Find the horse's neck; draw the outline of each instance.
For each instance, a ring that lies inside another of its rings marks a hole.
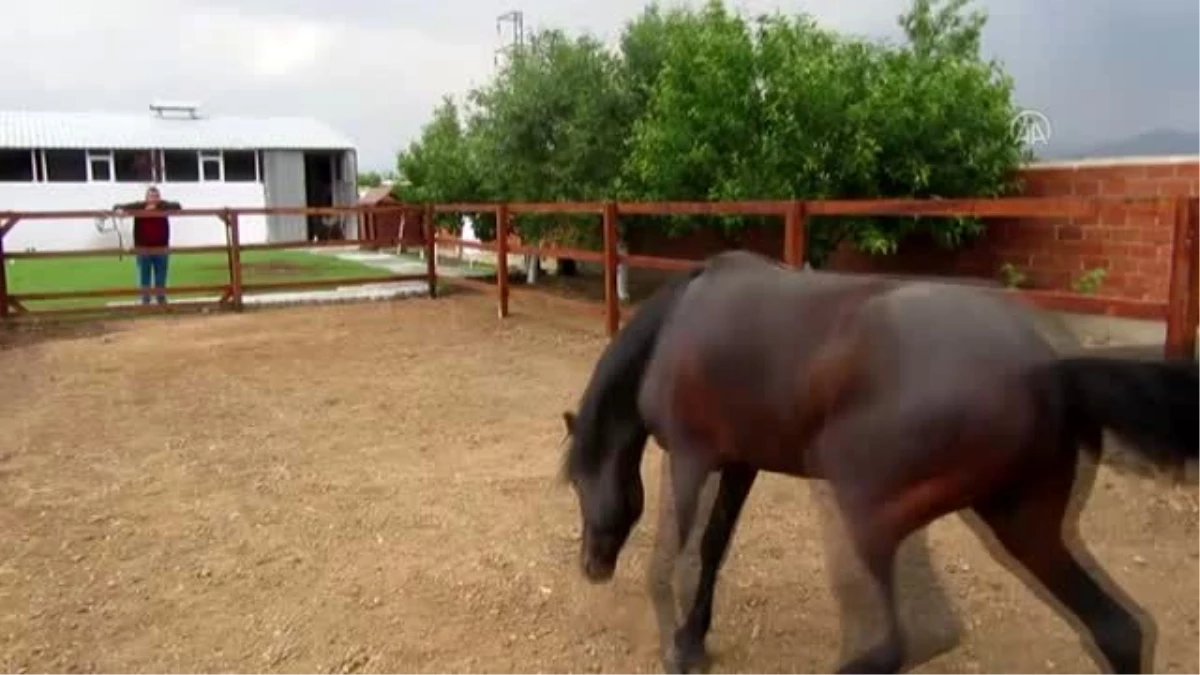
[[[681,282],[677,280],[647,299],[601,356],[580,407],[589,411],[587,418],[605,426],[608,433],[602,440],[602,445],[589,448],[606,454],[594,467],[601,466],[619,471],[623,476],[639,470],[649,432],[638,406],[639,391],[660,330],[669,312],[688,281],[696,274],[692,273]]]
[[[623,476],[640,471],[641,462],[648,439],[648,431],[644,421],[636,413],[636,407],[631,417],[627,412],[618,419],[610,420],[611,432],[622,442],[614,443],[612,452],[606,463],[609,469]]]

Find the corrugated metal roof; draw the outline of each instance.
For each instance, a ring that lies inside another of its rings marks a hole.
[[[368,205],[377,204],[383,200],[391,197],[392,185],[382,185],[376,187],[370,188],[360,193],[360,203]]]
[[[149,148],[176,149],[250,149],[343,150],[356,148],[352,140],[317,120],[299,117],[281,117],[259,118],[212,116],[193,119],[168,116],[160,117],[153,114],[74,112],[0,111],[0,148],[78,148],[144,149]]]

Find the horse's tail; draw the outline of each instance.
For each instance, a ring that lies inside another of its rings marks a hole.
[[[1047,402],[1061,410],[1067,440],[1099,456],[1102,448],[1102,432],[1107,429],[1126,443],[1131,451],[1159,466],[1176,467],[1197,459],[1200,454],[1197,413],[1200,406],[1200,372],[1194,363],[1187,361],[1153,361],[1090,357],[1072,357],[1060,359],[1038,368],[1033,375],[1038,387],[1054,400]]]

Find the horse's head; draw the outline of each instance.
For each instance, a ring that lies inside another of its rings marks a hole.
[[[563,475],[570,483],[579,500],[582,527],[580,561],[583,573],[590,581],[599,583],[610,580],[614,574],[620,553],[643,510],[644,494],[640,471],[641,452],[646,442],[645,431],[637,423],[621,424],[613,421],[603,424],[588,420],[582,423],[572,412],[563,414],[568,438],[568,447],[564,458]]]

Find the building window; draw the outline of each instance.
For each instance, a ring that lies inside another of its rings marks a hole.
[[[147,150],[121,150],[113,152],[113,161],[116,182],[137,182],[142,183],[155,181],[154,158],[154,152]]]
[[[111,154],[116,180],[121,182],[153,180],[167,182],[231,182],[246,183],[261,182],[263,171],[260,152],[256,150],[178,150],[140,151],[117,151]]]
[[[256,151],[228,151],[223,151],[224,169],[224,179],[228,182],[258,182],[258,159]]]
[[[52,149],[54,150],[42,150],[42,175],[47,182],[86,182],[90,177],[88,153],[83,150]]]
[[[28,149],[0,149],[0,182],[34,182],[36,174],[36,152]]]
[[[199,160],[201,179],[207,182],[218,182],[223,180],[223,168],[222,155],[220,151],[203,151],[199,153]]]
[[[167,182],[196,182],[200,180],[200,169],[197,159],[197,153],[193,151],[165,150],[163,154],[164,175],[163,180]]]
[[[87,152],[88,176],[88,180],[92,182],[111,182],[114,178],[114,168],[113,153],[110,151],[102,151],[92,150]]]

